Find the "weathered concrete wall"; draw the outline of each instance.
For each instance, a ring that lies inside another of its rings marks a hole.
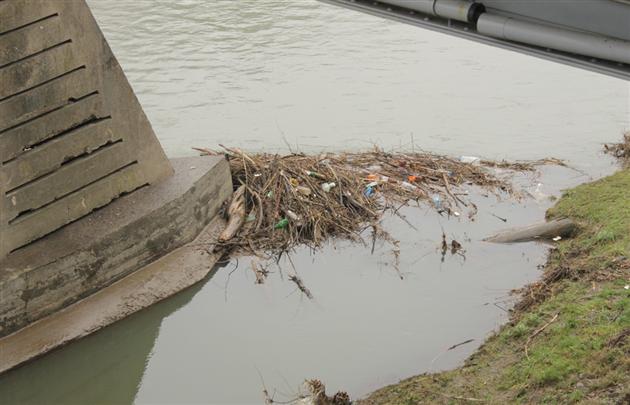
[[[84,0],[61,1],[55,0],[2,0],[0,4],[0,273],[3,266],[2,259],[9,253],[107,204],[120,195],[164,179],[172,174],[172,170],[123,72],[107,44]]]
[[[211,271],[219,257],[220,253],[209,253],[203,248],[217,242],[218,236],[225,226],[225,220],[216,216],[194,241],[169,253],[165,256],[105,288],[10,335],[0,338],[0,374],[25,362],[40,356],[54,349],[99,330],[129,315],[177,293],[204,279]]]
[[[99,290],[155,260],[172,250],[193,240],[203,228],[217,213],[222,203],[231,195],[232,187],[229,165],[223,157],[198,157],[172,160],[176,175],[156,185],[143,188],[120,198],[107,206],[11,254],[3,263],[3,269],[0,273],[0,338]]]

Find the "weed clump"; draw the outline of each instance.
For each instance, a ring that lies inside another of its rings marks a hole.
[[[622,142],[611,144],[604,144],[604,151],[609,154],[621,160],[626,166],[630,165],[630,131],[624,135]]]

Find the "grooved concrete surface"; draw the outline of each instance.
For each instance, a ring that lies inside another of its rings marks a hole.
[[[155,185],[137,190],[29,245],[10,254],[2,263],[0,274],[0,337],[5,336],[73,303],[126,276],[194,239],[208,222],[216,215],[221,205],[232,194],[232,184],[228,162],[222,156],[172,159],[175,175]]]
[[[109,203],[121,195],[148,184],[154,184],[172,175],[172,168],[165,156],[141,107],[84,0],[63,1],[51,0],[2,0],[0,5],[0,271],[7,254]]]

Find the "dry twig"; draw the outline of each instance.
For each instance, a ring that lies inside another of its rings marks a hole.
[[[289,275],[289,280],[295,283],[299,290],[306,295],[308,299],[313,299],[313,296],[309,289],[305,286],[302,280],[296,275]]]
[[[557,313],[551,318],[552,319],[540,328],[536,330],[533,334],[529,336],[526,342],[524,350],[525,350],[526,357],[529,358],[528,351],[528,347],[531,342],[533,339],[550,325],[558,319],[559,313]]]

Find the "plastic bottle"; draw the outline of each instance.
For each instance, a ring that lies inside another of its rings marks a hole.
[[[326,180],[326,177],[316,172],[312,171],[306,171],[306,174],[311,177],[314,177],[319,179]]]
[[[330,183],[323,183],[321,186],[323,191],[328,193],[328,192],[332,191],[330,190],[336,186],[337,185],[333,182],[328,182]]]
[[[435,194],[432,197],[432,199],[433,203],[436,208],[436,209],[441,210],[442,208],[442,200],[440,196],[441,195]]]

